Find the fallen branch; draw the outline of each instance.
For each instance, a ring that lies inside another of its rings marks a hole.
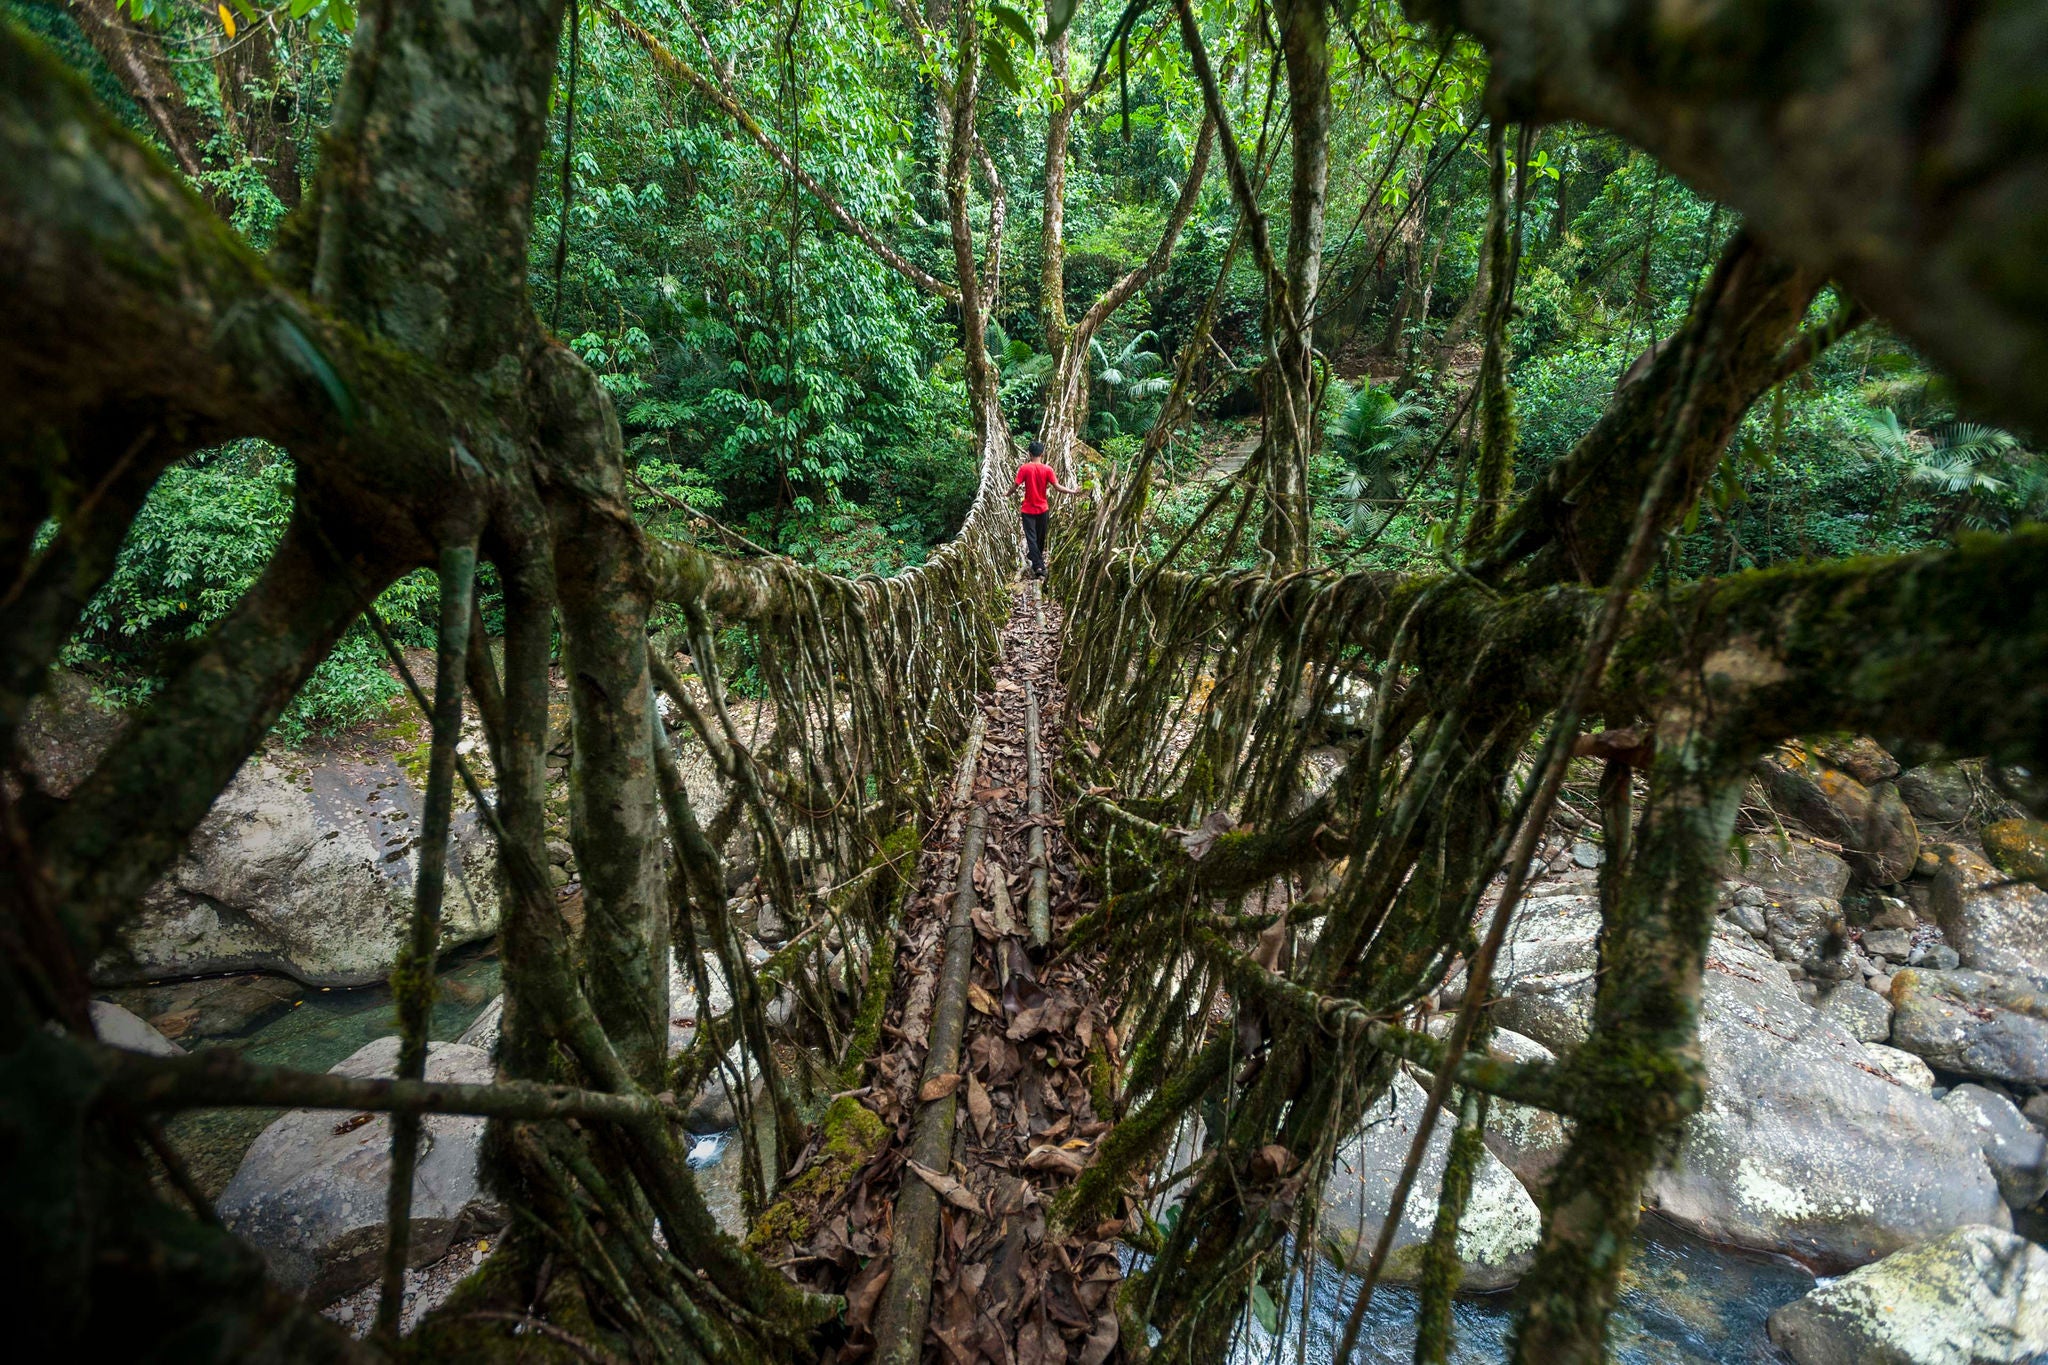
[[[941,1196],[927,1179],[904,1179],[895,1206],[891,1272],[874,1317],[877,1365],[913,1365],[921,1359],[932,1294],[933,1259],[939,1227]],[[988,806],[976,805],[969,820],[961,848],[942,965],[920,1089],[947,1075],[957,1076],[967,1008],[967,989],[973,968],[975,935],[971,915],[978,902],[972,877],[986,838]],[[955,1088],[924,1104],[918,1114],[908,1159],[930,1171],[949,1170],[956,1126],[958,1098]]]

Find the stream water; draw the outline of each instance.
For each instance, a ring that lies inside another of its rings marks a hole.
[[[324,1072],[373,1040],[399,1032],[392,993],[383,985],[352,989],[307,988],[276,978],[261,978],[261,984],[278,995],[278,1002],[249,1026],[206,1033],[206,1009],[198,1008],[199,1021],[175,1040],[190,1051],[230,1046],[253,1062]],[[165,1124],[164,1133],[185,1158],[200,1188],[211,1198],[224,1189],[255,1137],[284,1111],[278,1109],[199,1110],[180,1114]],[[499,991],[500,967],[494,948],[459,952],[444,963],[429,1035],[432,1040],[450,1041],[463,1031]],[[189,982],[109,991],[103,994],[146,1018],[204,995],[210,983]],[[245,976],[221,980],[241,984],[253,980]]]
[[[1619,1308],[1611,1321],[1609,1360],[1619,1365],[1760,1365],[1788,1360],[1769,1341],[1764,1324],[1772,1311],[1814,1287],[1813,1275],[1789,1261],[1735,1251],[1707,1243],[1649,1214],[1639,1229]],[[1233,1365],[1325,1365],[1332,1360],[1358,1287],[1357,1278],[1337,1273],[1326,1263],[1318,1268],[1305,1335],[1297,1309],[1283,1326],[1281,1341],[1254,1325]],[[1363,1322],[1356,1359],[1379,1365],[1405,1365],[1413,1359],[1418,1296],[1410,1289],[1382,1286]],[[1504,1359],[1514,1293],[1461,1297],[1454,1310],[1455,1336],[1449,1359],[1456,1365],[1491,1365]]]

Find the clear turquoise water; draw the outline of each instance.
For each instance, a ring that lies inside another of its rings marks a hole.
[[[325,1072],[373,1040],[399,1031],[393,999],[387,985],[352,989],[305,988],[293,1005],[237,1035],[179,1039],[189,1049],[234,1048],[254,1062]],[[181,1114],[165,1124],[165,1134],[184,1157],[201,1189],[211,1197],[223,1190],[255,1137],[283,1111],[274,1109],[200,1110]],[[445,965],[428,1036],[435,1040],[453,1040],[499,991],[500,967],[494,951],[459,954]]]
[[[1758,1365],[1788,1360],[1768,1340],[1764,1324],[1771,1311],[1811,1290],[1815,1277],[1791,1262],[1716,1247],[1648,1215],[1639,1230],[1627,1286],[1610,1328],[1610,1359],[1617,1365]],[[1317,1273],[1304,1351],[1298,1315],[1284,1324],[1281,1342],[1254,1326],[1236,1354],[1237,1365],[1328,1365],[1336,1349],[1357,1288],[1357,1279],[1336,1273],[1325,1263]],[[1381,1287],[1367,1313],[1355,1359],[1377,1365],[1407,1365],[1413,1358],[1418,1296],[1409,1289]],[[1455,1340],[1449,1359],[1457,1365],[1491,1365],[1504,1359],[1514,1294],[1510,1292],[1460,1299],[1454,1310]]]

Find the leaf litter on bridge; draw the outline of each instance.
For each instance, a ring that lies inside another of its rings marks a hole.
[[[1047,814],[1035,822],[1027,813],[1025,682],[1038,693],[1045,767],[1056,765],[1062,693],[1054,673],[1061,614],[1028,583],[1015,594],[994,686],[979,699],[988,724],[969,803],[989,807],[985,852],[976,870],[975,951],[961,1073],[920,1083],[953,888],[963,811],[952,811],[923,859],[919,892],[907,916],[883,1050],[873,1061],[862,1103],[883,1120],[891,1139],[844,1185],[822,1194],[803,1244],[783,1247],[792,1272],[812,1287],[847,1294],[849,1338],[832,1353],[835,1365],[872,1353],[871,1319],[890,1271],[891,1218],[901,1182],[922,1179],[938,1193],[943,1204],[924,1357],[956,1365],[995,1362],[1005,1365],[1101,1364],[1117,1346],[1115,1293],[1120,1277],[1114,1221],[1061,1239],[1047,1232],[1047,1206],[1093,1159],[1095,1142],[1108,1131],[1116,1052],[1113,1003],[1102,998],[1092,959],[1059,954],[1060,930],[1093,904],[1059,832],[1053,783],[1044,783]],[[934,1172],[907,1160],[909,1137],[919,1104],[952,1091],[962,1101],[951,1170]],[[1049,951],[1032,954],[1023,910],[1030,882],[1028,839],[1034,822],[1046,826],[1055,935]]]

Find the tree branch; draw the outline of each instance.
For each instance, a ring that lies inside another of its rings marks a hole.
[[[355,1078],[329,1073],[315,1073],[249,1062],[233,1049],[213,1049],[172,1057],[146,1055],[95,1043],[80,1042],[102,1080],[103,1103],[146,1113],[202,1108],[312,1108],[370,1112],[469,1114],[511,1120],[574,1118],[628,1125],[682,1121],[681,1111],[672,1103],[645,1096],[616,1094],[524,1081],[498,1081],[486,1084]]]
[[[1768,23],[1740,4],[1709,2],[1676,21],[1653,0],[1565,6],[1537,0],[1406,0],[1412,16],[1462,26],[1482,40],[1492,61],[1492,103],[1516,117],[1546,122],[1578,120],[1615,131],[1658,157],[1703,194],[1734,206],[1771,248],[1817,276],[1832,278],[1917,342],[1955,378],[1966,400],[2000,420],[2048,433],[2048,308],[2048,253],[2042,250],[2042,204],[2048,201],[2048,145],[2040,137],[2035,103],[2048,11],[2033,5],[1961,6],[1926,0],[1872,6],[1857,0],[1787,0],[1771,7]]]

